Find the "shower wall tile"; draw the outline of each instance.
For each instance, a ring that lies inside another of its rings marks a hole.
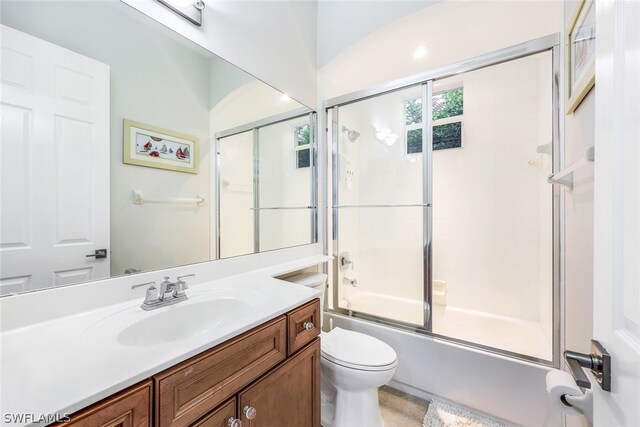
[[[447,306],[545,323],[550,312],[542,298],[551,294],[551,197],[545,180],[550,171],[550,162],[536,151],[536,147],[551,141],[550,74],[539,72],[549,67],[549,56],[538,55],[513,62],[450,78],[448,83],[463,83],[465,91],[463,149],[434,151],[433,192],[433,278],[447,282]]]

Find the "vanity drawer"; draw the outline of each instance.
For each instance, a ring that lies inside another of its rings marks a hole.
[[[314,339],[320,332],[320,308],[319,299],[316,299],[287,314],[288,322],[288,354],[290,355],[298,350]]]
[[[154,377],[156,404],[156,420],[158,426],[187,426],[194,422],[286,358],[286,318],[282,316],[259,327],[178,365]]]
[[[211,413],[207,415],[202,419],[191,425],[191,427],[229,427],[229,420],[234,420],[236,417],[236,399],[233,398]]]
[[[52,427],[61,427],[65,426],[80,427],[151,427],[151,381],[146,381],[107,398],[91,406],[72,415],[69,422],[54,423]]]

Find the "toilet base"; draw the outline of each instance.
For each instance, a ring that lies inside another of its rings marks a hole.
[[[380,412],[378,396],[378,388],[355,392],[353,391],[336,390],[333,400],[328,400],[329,396],[323,395],[325,399],[321,405],[321,422],[323,427],[352,427],[356,426],[379,427],[384,427]]]

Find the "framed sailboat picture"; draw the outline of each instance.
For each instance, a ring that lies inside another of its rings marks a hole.
[[[123,163],[128,164],[198,174],[198,151],[199,139],[196,137],[125,119],[123,128],[124,132]]]
[[[595,60],[596,28],[595,5],[594,0],[581,0],[574,12],[566,38],[566,98],[565,102],[566,114],[572,114],[578,107],[595,83]]]

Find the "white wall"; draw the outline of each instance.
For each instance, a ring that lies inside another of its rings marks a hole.
[[[401,17],[430,5],[435,4],[441,0],[386,1],[366,2],[366,12],[363,8],[363,2],[356,0],[318,0],[318,39],[323,41],[317,45],[318,69],[323,66],[341,52],[365,36],[383,26]]]
[[[320,100],[385,83],[400,78],[450,64],[556,32],[561,31],[561,1],[528,1],[446,1],[424,8],[381,27],[342,51],[318,70],[318,94]],[[339,14],[341,9],[337,2],[326,2],[323,6],[323,15]],[[427,56],[417,60],[412,57],[414,49],[423,44],[428,50]],[[319,35],[332,31],[333,20],[320,21]],[[358,2],[361,16],[366,17],[373,1]],[[329,38],[323,38],[318,41],[319,45],[336,42]],[[344,25],[365,25],[354,19]]]
[[[303,103],[313,107],[316,103],[316,37],[317,3],[309,1],[247,1],[219,0],[207,3],[204,13],[202,27],[195,26],[154,0],[122,0],[228,61]]]
[[[587,165],[573,173],[573,191],[564,193],[565,209],[565,230],[564,319],[564,345],[566,349],[586,353],[590,353],[590,341],[593,337],[594,238],[594,172],[593,165]],[[591,90],[573,114],[564,117],[565,157],[565,166],[583,158],[585,149],[595,144],[595,90]],[[564,1],[564,29],[566,33],[574,11],[579,4],[579,1]],[[566,425],[573,427],[590,425],[584,417],[566,415]]]

